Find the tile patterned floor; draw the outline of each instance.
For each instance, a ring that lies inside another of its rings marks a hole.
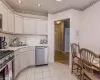
[[[39,67],[30,68],[26,70],[19,75],[16,80],[77,80],[77,78],[69,72],[68,66],[60,63],[52,63],[47,66],[43,66]]]

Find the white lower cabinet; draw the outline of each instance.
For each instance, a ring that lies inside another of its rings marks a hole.
[[[35,65],[35,51],[29,51],[28,54],[28,63],[30,66]]]
[[[27,67],[28,65],[28,56],[27,52],[23,52],[25,53],[20,53],[20,55],[21,61],[20,59],[21,65],[21,70]]]
[[[21,69],[20,59],[20,55],[18,55],[20,54],[16,55],[14,61],[14,66],[15,66],[14,68],[15,70],[14,69],[15,75],[14,74],[15,78],[20,71]]]
[[[30,66],[36,65],[35,64],[35,48],[33,47],[29,47],[27,48],[23,48],[15,52],[14,64],[15,68],[14,66],[14,72],[16,73],[14,73],[16,78],[16,76],[17,76],[20,71]],[[33,50],[32,51],[32,49],[33,49]]]

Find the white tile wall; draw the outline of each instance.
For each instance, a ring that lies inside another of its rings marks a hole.
[[[8,44],[9,45],[10,38],[11,39],[13,39],[13,35],[9,34],[6,34],[0,33],[0,37],[6,37],[6,41]]]
[[[18,37],[19,37],[22,42],[25,43],[25,38],[26,36],[26,41],[29,46],[33,46],[38,45],[40,44],[40,40],[43,39],[47,39],[47,37],[46,36],[32,35],[16,35],[6,34],[0,33],[0,37],[6,37],[6,41],[8,44],[9,47],[9,42],[10,40],[15,38]]]
[[[40,40],[42,39],[46,39],[46,36],[33,35],[16,35],[16,37],[19,37],[22,42],[25,43],[25,38],[26,36],[26,41],[28,45],[33,46],[40,44]]]

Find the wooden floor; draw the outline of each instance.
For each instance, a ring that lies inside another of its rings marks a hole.
[[[64,64],[68,64],[69,66],[69,53],[65,53],[55,50],[55,62],[63,63]]]

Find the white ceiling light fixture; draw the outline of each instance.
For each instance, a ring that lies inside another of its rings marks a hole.
[[[20,0],[17,1],[19,2],[17,3],[22,4],[22,1]]]
[[[56,0],[57,2],[61,2],[63,0]]]
[[[60,21],[56,21],[56,24],[60,24],[62,22]]]
[[[41,7],[41,4],[37,4],[38,7]]]

